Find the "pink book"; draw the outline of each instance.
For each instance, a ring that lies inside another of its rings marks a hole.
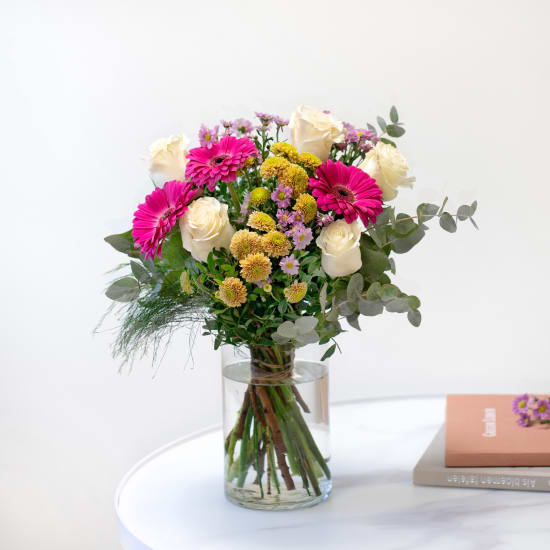
[[[517,415],[512,412],[512,403],[515,395],[468,395],[447,395],[445,465],[449,467],[516,466],[550,466],[550,424],[537,424],[526,429],[517,424]]]

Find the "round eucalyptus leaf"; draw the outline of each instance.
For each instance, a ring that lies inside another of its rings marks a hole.
[[[131,277],[126,277],[112,283],[105,292],[106,296],[112,300],[120,302],[128,302],[132,301],[138,297],[140,289],[138,281]]]

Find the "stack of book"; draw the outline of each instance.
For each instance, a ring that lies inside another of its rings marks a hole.
[[[539,424],[526,428],[517,425],[517,417],[512,410],[513,395],[448,395],[447,400],[446,423],[440,430],[414,469],[413,482],[418,485],[444,486],[540,491],[550,491],[550,424]]]

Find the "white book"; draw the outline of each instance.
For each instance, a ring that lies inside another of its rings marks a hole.
[[[504,489],[512,490],[545,491],[550,492],[550,467],[445,467],[445,426],[442,426],[434,439],[416,465],[413,472],[413,484],[421,485],[454,487]]]

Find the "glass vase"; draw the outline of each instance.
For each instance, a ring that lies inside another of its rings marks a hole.
[[[291,344],[242,348],[225,347],[222,351],[225,458],[225,494],[230,501],[243,507],[266,510],[295,509],[314,505],[326,499],[332,487],[329,463],[328,366],[324,363],[308,359],[302,348],[296,350]],[[318,358],[320,347],[315,346]]]

